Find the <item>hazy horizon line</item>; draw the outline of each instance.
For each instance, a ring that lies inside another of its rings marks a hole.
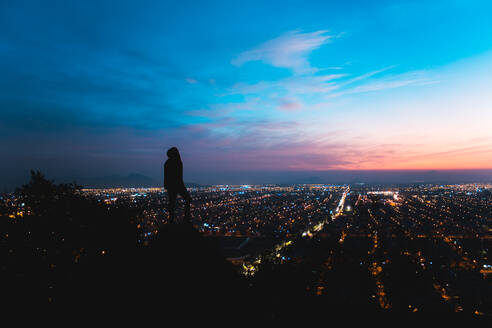
[[[276,184],[345,184],[358,183],[377,184],[448,183],[452,184],[463,183],[483,183],[492,182],[492,169],[402,169],[356,170],[335,169],[318,171],[311,170],[297,171],[270,171],[266,170],[250,171],[211,172],[185,171],[185,181],[190,184],[195,184],[204,186],[211,185],[243,185]],[[56,183],[67,183],[74,182],[81,185],[85,188],[138,187],[161,187],[162,173],[156,174],[148,172],[136,172],[108,174],[96,176],[58,176],[41,171],[47,179],[52,180]],[[30,177],[28,173],[24,178],[17,177],[8,182],[3,182],[0,186],[1,191],[10,192],[28,182]]]

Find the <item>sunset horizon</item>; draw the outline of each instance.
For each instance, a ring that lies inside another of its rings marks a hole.
[[[48,8],[34,2],[29,5],[3,4],[0,49],[2,70],[0,100],[2,110],[0,151],[3,159],[0,168],[0,179],[10,185],[28,178],[30,169],[39,169],[52,178],[124,175],[135,172],[158,178],[168,148],[176,146],[181,152],[191,179],[213,172],[363,170],[480,170],[492,168],[492,92],[492,49],[488,41],[492,35],[492,24],[486,14],[489,5],[481,1],[462,2],[382,1],[369,5],[360,0],[343,3],[313,2],[308,6],[297,6],[294,1],[276,5],[256,2],[234,6],[222,1],[186,4],[150,2],[137,7],[132,3],[55,4]],[[249,25],[250,17],[269,17]]]

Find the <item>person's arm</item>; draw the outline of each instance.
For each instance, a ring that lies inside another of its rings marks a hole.
[[[168,163],[166,160],[166,163],[164,165],[164,188],[167,189],[168,189],[167,183],[168,177]]]
[[[183,173],[183,166],[182,162],[180,162],[178,168],[178,176],[180,180],[179,180],[182,185],[184,186]]]

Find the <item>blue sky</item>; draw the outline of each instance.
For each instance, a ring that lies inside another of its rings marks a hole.
[[[54,176],[91,176],[137,172],[159,178],[165,150],[172,145],[181,149],[190,180],[200,182],[205,172],[211,177],[227,172],[287,170],[370,169],[450,169],[491,168],[492,156],[492,102],[489,90],[492,62],[492,3],[488,1],[173,1],[5,1],[0,4],[0,135],[0,154],[9,160],[1,163],[2,179],[17,179],[34,167]]]

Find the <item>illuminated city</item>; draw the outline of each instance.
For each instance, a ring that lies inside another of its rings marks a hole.
[[[328,303],[339,302],[346,304],[365,296],[367,302],[388,311],[396,310],[409,312],[446,310],[482,316],[491,316],[492,260],[489,253],[492,246],[492,184],[420,185],[397,186],[355,184],[347,185],[302,184],[298,185],[219,185],[189,188],[193,198],[192,223],[203,235],[221,242],[223,254],[245,278],[254,281],[255,274],[261,270],[262,263],[270,263],[275,266],[292,265],[309,267],[311,274],[305,290],[320,298],[326,298]],[[167,224],[166,193],[160,188],[113,188],[109,189],[82,189],[81,193],[108,208],[138,208],[139,243],[146,245]],[[20,223],[30,210],[12,196],[6,195],[1,198],[6,212],[3,220]],[[335,285],[331,279],[341,271],[347,272]],[[2,243],[8,245],[9,236],[2,233]],[[360,275],[358,284],[352,284],[354,275]],[[359,284],[363,282],[367,284],[362,293]]]

